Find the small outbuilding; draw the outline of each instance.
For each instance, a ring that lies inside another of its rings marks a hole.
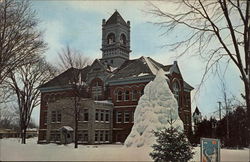
[[[62,144],[67,144],[72,142],[73,140],[73,128],[72,128],[69,126],[64,126],[60,128],[59,129],[61,138],[59,139],[61,139],[60,142]]]

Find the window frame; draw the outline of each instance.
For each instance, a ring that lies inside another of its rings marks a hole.
[[[99,143],[99,130],[95,130],[94,142],[97,143]]]
[[[56,114],[56,121],[57,123],[61,123],[62,120],[62,113],[61,113],[61,110],[58,110]],[[60,116],[60,118],[59,117]],[[60,120],[59,120],[60,119]]]
[[[132,91],[132,101],[136,101],[137,100],[138,92],[136,89]]]
[[[107,44],[110,45],[114,44],[116,42],[116,38],[115,34],[111,32],[111,34],[110,32],[107,36]]]
[[[48,114],[47,110],[44,110],[44,125],[47,125],[48,121]]]
[[[117,98],[116,101],[118,102],[122,102],[123,98],[123,91],[119,90],[118,90],[117,94]]]
[[[124,123],[129,123],[130,122],[130,112],[129,111],[126,111],[124,112]],[[127,114],[128,116],[126,116]],[[127,121],[126,119],[128,119]],[[128,117],[128,118],[127,118]]]
[[[105,110],[105,122],[109,123],[110,121],[110,111],[109,110]],[[107,121],[107,119],[108,119],[108,120]]]
[[[130,99],[130,91],[129,90],[125,90],[124,97],[124,101],[129,101]]]
[[[105,140],[103,141],[107,142],[110,142],[110,138],[109,135],[110,134],[108,130],[106,130],[105,133],[105,138],[104,136]]]
[[[57,119],[56,115],[56,111],[51,111],[51,123],[56,123]]]
[[[100,115],[100,110],[98,109],[96,109],[95,112],[95,122],[99,122],[100,120],[100,116],[99,113]]]
[[[105,115],[105,111],[104,110],[100,110],[100,120],[101,122],[105,122],[105,117],[104,119]]]
[[[123,123],[122,122],[122,112],[121,111],[117,111],[116,114],[116,123]],[[121,121],[119,122],[119,120],[118,122],[119,116]],[[120,113],[120,117],[119,115]]]

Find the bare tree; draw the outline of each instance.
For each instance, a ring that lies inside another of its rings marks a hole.
[[[58,54],[60,62],[59,63],[59,68],[63,71],[73,67],[74,68],[80,69],[85,67],[86,65],[90,64],[90,59],[88,57],[84,57],[84,55],[80,52],[74,49],[73,49],[68,45],[60,51]]]
[[[41,60],[38,60],[32,64],[22,65],[24,66],[19,67],[13,71],[8,75],[8,80],[6,81],[11,90],[13,91],[16,97],[18,107],[18,111],[20,123],[21,136],[22,140],[22,144],[26,144],[26,130],[30,122],[32,112],[34,108],[40,104],[40,91],[36,88],[38,88],[38,86],[43,84],[53,77],[54,77],[54,71],[52,67],[43,59],[39,59]]]
[[[28,0],[21,1],[13,0],[5,0],[2,2],[0,2],[0,84],[2,83],[9,73],[11,73],[14,69],[18,67],[29,63],[33,61],[35,55],[39,54],[44,50],[46,46],[41,37],[41,32],[36,29],[38,22],[34,10],[31,9]]]
[[[166,45],[172,47],[172,50],[176,50],[182,48],[184,49],[179,56],[186,54],[188,50],[192,50],[192,52],[197,54],[206,60],[206,68],[202,78],[201,84],[210,72],[214,70],[216,71],[223,61],[227,61],[227,64],[232,63],[238,69],[240,77],[244,85],[244,94],[242,94],[247,106],[248,122],[250,123],[250,29],[249,23],[250,11],[250,1],[246,0],[180,0],[182,1],[174,1],[179,4],[174,13],[162,8],[155,4],[151,3],[152,8],[148,12],[159,18],[156,23],[166,30],[166,34],[174,33],[173,31],[177,30],[183,27],[186,29],[188,34],[182,37],[183,39]],[[248,128],[249,138],[250,136],[250,124],[248,124]]]
[[[74,118],[74,147],[77,148],[78,148],[78,120],[79,122],[81,108],[79,107],[79,103],[81,99],[84,95],[83,92],[84,94],[85,83],[82,81],[81,76],[81,69],[82,69],[87,66],[90,62],[90,59],[86,57],[82,56],[84,55],[82,54],[76,50],[72,49],[69,45],[64,49],[63,49],[61,53],[58,53],[59,59],[60,57],[60,62],[59,64],[60,68],[65,70],[71,68],[73,68],[71,78],[69,78],[71,82],[71,87],[73,91],[74,105],[73,113],[72,117]]]
[[[9,129],[13,129],[18,130],[19,126],[18,123],[19,119],[17,110],[15,106],[14,105],[3,103],[5,104],[0,104],[0,128]]]

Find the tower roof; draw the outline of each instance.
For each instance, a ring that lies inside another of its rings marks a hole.
[[[107,20],[106,24],[115,24],[119,23],[124,25],[128,25],[127,24],[123,18],[122,17],[117,10],[116,10],[111,17]]]

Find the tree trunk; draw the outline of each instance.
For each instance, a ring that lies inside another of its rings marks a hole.
[[[74,148],[78,148],[78,118],[77,103],[77,98],[75,95],[75,110],[74,111],[75,115],[74,113],[75,121],[74,119],[75,123],[74,122],[75,125],[75,134],[74,145],[75,143]]]
[[[78,130],[78,126],[77,117],[75,120],[75,148],[78,148],[78,132],[77,134]],[[76,116],[77,116],[77,115],[76,114]]]
[[[21,144],[26,144],[26,130],[25,126],[22,125],[21,128]]]

